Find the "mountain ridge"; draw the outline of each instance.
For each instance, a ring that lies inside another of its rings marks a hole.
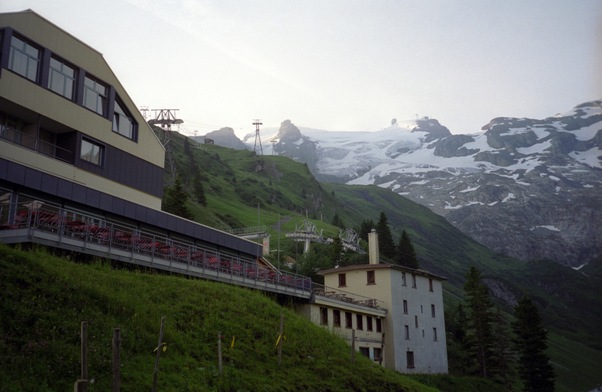
[[[285,156],[306,164],[319,181],[363,185],[373,184],[386,188],[428,207],[474,239],[493,250],[522,260],[547,259],[577,268],[602,253],[602,214],[597,207],[602,199],[602,99],[579,104],[567,112],[542,119],[499,117],[493,119],[476,134],[453,134],[436,120],[427,117],[401,122],[393,120],[391,126],[375,132],[335,132],[297,127],[289,120],[285,120],[276,134],[264,136],[267,141],[264,154]],[[249,145],[249,135],[244,141]]]

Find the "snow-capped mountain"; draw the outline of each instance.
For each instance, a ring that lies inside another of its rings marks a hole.
[[[577,106],[571,111],[541,120],[503,117],[494,119],[482,128],[482,133],[471,135],[453,135],[435,119],[426,118],[396,123],[385,129],[374,132],[333,132],[295,127],[289,120],[284,121],[276,134],[264,136],[264,155],[285,155],[307,164],[318,180],[342,182],[350,184],[375,184],[392,190],[430,208],[476,240],[494,250],[521,259],[549,259],[577,267],[602,253],[602,101],[593,101]]]

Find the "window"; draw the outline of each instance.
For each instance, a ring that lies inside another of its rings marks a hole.
[[[104,152],[104,147],[87,139],[82,139],[81,146],[80,157],[81,159],[97,165],[102,165],[102,156]]]
[[[352,314],[349,312],[345,312],[345,327],[351,329],[352,327]]]
[[[412,369],[415,367],[414,362],[414,353],[411,351],[407,351],[406,354],[407,367],[408,369]]]
[[[37,82],[40,59],[40,50],[20,39],[14,36],[11,39],[8,68],[32,81]]]
[[[373,320],[371,316],[367,316],[367,330],[369,331],[373,331]]]
[[[429,280],[429,291],[431,292],[435,291],[433,289],[433,281],[430,277]]]
[[[375,284],[375,271],[367,271],[367,284]]]
[[[437,341],[438,340],[437,337],[437,329],[435,328],[433,328],[433,341]]]
[[[377,318],[376,321],[376,332],[382,332],[382,320],[379,318]]]
[[[320,307],[320,324],[323,325],[328,325],[328,309],[325,307]]]
[[[341,315],[339,310],[334,309],[333,312],[333,323],[335,327],[341,327]]]
[[[412,276],[412,286],[413,288],[417,288],[416,281],[416,277],[413,273]]]
[[[356,328],[359,330],[363,330],[363,316],[361,314],[357,314],[356,317]]]
[[[409,340],[410,338],[409,329],[409,325],[404,325],[404,332],[405,340]]]
[[[381,348],[375,348],[373,349],[374,361],[380,362],[381,360],[382,352]]]
[[[114,106],[113,123],[113,131],[118,133],[130,139],[134,139],[135,127],[135,123],[131,115],[127,111],[122,103],[117,99]]]
[[[415,328],[418,328],[419,326],[418,320],[418,316],[416,314],[415,317]]]
[[[408,285],[406,283],[406,273],[404,272],[402,272],[402,285],[404,286]]]
[[[435,305],[433,304],[431,304],[431,314],[434,319],[436,316],[435,309]]]
[[[107,94],[107,87],[103,84],[87,76],[86,75],[84,83],[84,98],[83,102],[85,107],[105,117],[106,110]]]
[[[370,352],[369,347],[359,347],[359,353],[369,358],[370,354]]]
[[[403,300],[403,312],[404,314],[408,314],[408,305],[407,300]]]
[[[343,273],[339,274],[338,275],[339,283],[339,287],[343,287],[346,286],[346,275]]]
[[[56,58],[52,57],[50,61],[48,88],[72,101],[73,95],[75,83],[75,69]]]

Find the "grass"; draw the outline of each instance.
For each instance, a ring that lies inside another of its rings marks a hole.
[[[151,386],[161,317],[166,317],[164,337],[167,349],[160,354],[159,390],[188,391],[428,391],[435,390],[398,373],[381,368],[365,358],[357,357],[355,363],[350,362],[349,348],[344,341],[296,314],[291,306],[283,308],[271,298],[256,292],[227,285],[173,276],[112,268],[108,262],[96,261],[89,264],[74,263],[39,251],[25,252],[0,245],[0,263],[2,299],[0,303],[0,391],[43,391],[70,390],[79,375],[80,322],[88,321],[89,357],[89,374],[95,381],[89,391],[107,391],[111,384],[111,341],[114,328],[120,328],[122,337],[121,359],[122,391],[148,391]],[[276,345],[281,314],[286,322],[282,361],[279,367]],[[220,331],[223,337],[224,371],[219,376],[217,364],[217,336]]]

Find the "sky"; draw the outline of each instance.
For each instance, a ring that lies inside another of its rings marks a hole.
[[[101,53],[139,109],[178,109],[182,133],[203,135],[223,127],[232,127],[239,136],[254,132],[254,119],[260,119],[264,128],[277,128],[287,118],[299,127],[338,131],[375,131],[388,127],[393,119],[404,121],[426,116],[435,118],[453,133],[476,133],[494,117],[524,117],[542,119],[568,110],[581,103],[602,98],[602,1],[598,0],[105,0],[0,0],[0,12],[32,9]]]

